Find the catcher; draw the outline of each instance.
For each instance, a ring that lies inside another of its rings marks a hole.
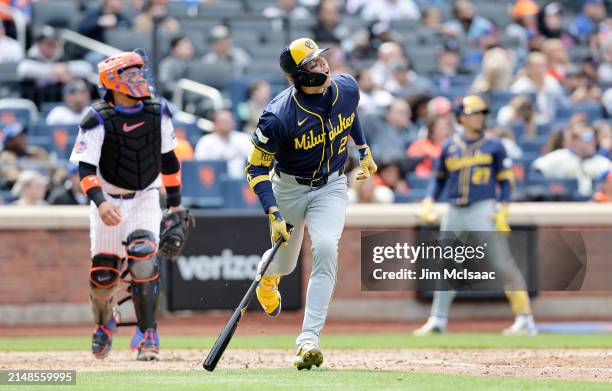
[[[138,350],[137,361],[159,360],[159,339],[156,322],[160,290],[158,252],[171,258],[178,256],[183,246],[190,217],[187,210],[181,207],[181,181],[180,166],[173,150],[177,144],[169,110],[164,103],[151,97],[149,86],[143,74],[144,60],[136,52],[124,52],[106,59],[98,65],[100,86],[104,91],[103,99],[95,102],[82,120],[70,160],[78,164],[81,187],[90,200],[91,265],[89,275],[89,297],[96,326],[92,341],[92,352],[96,358],[105,358],[111,350],[113,332],[117,330],[118,318],[114,309],[116,304],[114,294],[125,266],[130,275],[131,294],[137,319],[137,326],[130,343],[131,350]],[[159,190],[163,183],[167,194],[167,217],[162,221]],[[160,220],[163,228],[160,241]]]

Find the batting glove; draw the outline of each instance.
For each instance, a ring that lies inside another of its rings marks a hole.
[[[372,175],[377,171],[377,166],[372,157],[371,152],[369,147],[366,146],[358,149],[360,157],[359,163],[362,171],[357,173],[356,180],[362,180],[368,178]]]
[[[511,229],[508,223],[508,218],[509,212],[507,206],[500,206],[498,210],[494,215],[493,218],[495,222],[495,227],[498,232],[510,232]]]
[[[432,198],[425,198],[421,203],[420,219],[426,224],[432,224],[436,222],[439,217],[434,209],[434,204]]]
[[[284,238],[283,246],[286,246],[290,235],[287,229],[287,226],[285,221],[278,210],[268,214],[269,218],[272,234],[271,232],[273,242],[276,243],[281,237]]]

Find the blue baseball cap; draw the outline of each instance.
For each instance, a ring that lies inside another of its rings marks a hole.
[[[17,122],[13,122],[5,125],[2,129],[2,134],[4,135],[4,139],[5,141],[15,137],[24,132],[26,129],[21,123]]]

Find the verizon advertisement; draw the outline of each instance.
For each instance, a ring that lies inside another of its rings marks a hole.
[[[268,224],[266,216],[258,213],[229,214],[225,211],[194,211],[196,223],[182,254],[175,263],[169,262],[168,280],[168,306],[170,310],[190,310],[233,309],[237,306],[256,274],[258,264],[263,254],[270,246]],[[299,309],[301,305],[301,263],[299,262],[292,274],[281,279],[280,287],[283,309]],[[257,308],[258,304],[255,298],[249,308]]]

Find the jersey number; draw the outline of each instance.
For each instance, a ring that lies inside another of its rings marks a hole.
[[[338,155],[345,151],[346,147],[347,139],[348,139],[348,135],[346,136],[344,136],[340,141],[340,145],[338,151]]]
[[[476,185],[480,185],[488,183],[490,179],[491,171],[489,167],[474,167],[472,171],[472,183]]]

